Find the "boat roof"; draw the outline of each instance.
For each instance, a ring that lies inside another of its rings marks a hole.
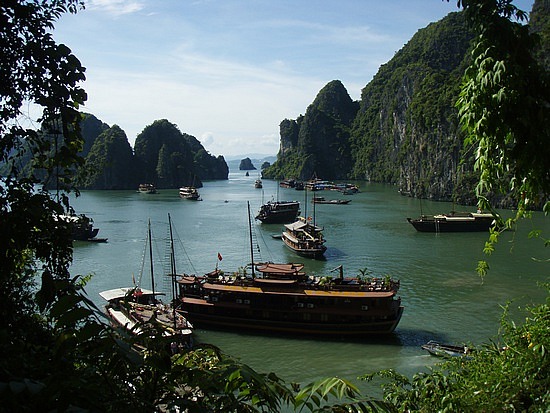
[[[314,230],[321,231],[323,230],[323,228],[307,222],[301,221],[303,220],[299,220],[289,224],[285,224],[285,227],[291,231],[300,231],[309,226],[314,228]]]
[[[282,285],[295,284],[299,281],[295,279],[283,279],[263,278],[256,278],[255,277],[254,282],[260,284],[278,284]]]
[[[297,263],[264,263],[259,265],[255,268],[259,271],[263,273],[291,274],[299,273],[303,268],[305,264]]]
[[[299,204],[299,201],[293,200],[292,201],[288,200],[289,201],[285,200],[277,201],[271,200],[266,203],[268,204],[276,204],[280,205],[285,204],[290,204],[294,205]]]
[[[124,287],[122,288],[117,288],[100,292],[99,295],[107,301],[111,301],[117,299],[121,299],[125,298],[130,291],[135,290],[141,292],[141,296],[148,295],[165,295],[161,292],[154,292],[150,290],[133,287]]]

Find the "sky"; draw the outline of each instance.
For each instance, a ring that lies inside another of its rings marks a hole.
[[[144,128],[159,119],[167,119],[178,127],[181,132],[195,136],[212,155],[229,158],[244,155],[276,155],[279,149],[279,123],[285,119],[295,119],[306,111],[322,87],[333,80],[341,80],[352,99],[359,100],[361,92],[382,65],[407,43],[418,30],[458,9],[456,0],[197,0],[86,0],[86,8],[75,15],[65,14],[55,25],[54,38],[69,47],[86,68],[86,79],[83,86],[89,96],[83,110],[111,126],[117,125],[124,130],[131,145]],[[514,1],[524,11],[531,11],[533,0]]]

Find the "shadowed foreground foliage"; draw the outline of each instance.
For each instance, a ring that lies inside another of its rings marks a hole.
[[[71,168],[83,162],[77,155],[83,144],[79,131],[79,107],[87,98],[78,84],[84,80],[85,69],[67,47],[54,42],[50,32],[56,20],[64,13],[78,11],[83,5],[77,0],[33,1],[5,1],[0,7],[0,46],[3,58],[0,68],[0,154],[8,172],[0,184],[0,373],[0,411],[16,412],[56,411],[141,412],[163,411],[208,412],[278,412],[286,409],[317,412],[427,411],[546,411],[550,408],[548,359],[550,320],[547,303],[530,308],[524,323],[515,325],[504,312],[501,335],[495,344],[477,352],[471,360],[456,359],[410,379],[394,372],[380,372],[365,378],[388,377],[383,401],[361,395],[354,385],[342,378],[327,378],[302,387],[286,383],[273,373],[262,374],[224,354],[217,348],[204,344],[176,355],[171,355],[169,343],[159,334],[133,336],[108,324],[104,314],[87,297],[84,287],[89,278],[69,275],[72,253],[70,229],[54,217],[71,209],[66,194],[55,197],[43,188],[55,175],[63,189],[71,190]],[[548,175],[538,176],[550,157],[532,157],[542,163],[532,166],[508,147],[519,139],[514,125],[505,128],[508,117],[495,116],[488,125],[502,122],[506,140],[492,135],[493,128],[470,130],[471,141],[480,144],[479,166],[484,183],[498,182],[498,170],[485,162],[493,156],[506,157],[510,169],[521,183],[518,194],[528,200],[547,193]],[[24,127],[19,121],[24,114],[20,111],[25,101],[37,103],[44,110],[38,121],[47,133],[64,137],[58,146],[38,130]],[[504,5],[504,19],[509,22],[509,2],[459,1],[467,10],[482,11],[481,20],[495,18],[506,27],[499,14],[491,14],[498,6]],[[31,158],[36,168],[46,171],[46,176],[21,175],[21,157]],[[464,95],[465,103],[486,92],[473,83],[473,96]],[[466,119],[479,115],[464,108],[461,113]],[[542,114],[529,118],[532,123],[548,119]],[[531,150],[541,143],[532,136],[534,140]],[[486,105],[497,105],[493,99]],[[547,129],[548,122],[538,126]]]
[[[384,400],[397,408],[398,412],[515,412],[519,411],[540,412],[547,412],[550,407],[550,356],[550,299],[546,303],[525,309],[525,321],[521,324],[514,323],[509,316],[510,304],[505,307],[501,322],[501,328],[498,340],[471,353],[471,357],[466,358],[456,357],[436,366],[427,372],[414,375],[411,379],[390,370],[364,376],[365,381],[380,377],[388,379],[384,386]],[[545,285],[547,292],[550,284]]]

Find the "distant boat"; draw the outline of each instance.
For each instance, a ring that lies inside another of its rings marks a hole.
[[[411,223],[416,230],[422,232],[486,232],[495,222],[495,218],[491,213],[455,212],[454,211],[449,214],[443,214],[430,216],[426,215],[421,215],[418,219],[407,218],[408,222]]]
[[[144,194],[155,194],[158,192],[157,191],[154,185],[149,183],[143,183],[145,184],[140,184],[138,188],[138,192]]]
[[[291,180],[284,180],[279,183],[279,186],[285,188],[294,188],[296,183],[297,182],[293,179],[289,179]]]
[[[300,205],[298,201],[270,201],[261,206],[257,215],[255,218],[265,224],[282,224],[292,222],[296,220],[300,212]]]
[[[193,200],[201,200],[200,195],[196,187],[192,186],[188,186],[184,187],[180,187],[179,190],[179,196],[184,199]]]
[[[259,189],[263,187],[263,183],[262,183],[261,179],[257,178],[259,179],[256,179],[254,184],[255,188],[258,188]]]
[[[312,201],[313,203],[322,204],[326,204],[343,205],[347,204],[351,202],[351,200],[337,199],[326,200],[324,197],[313,197]]]
[[[440,357],[461,357],[466,356],[472,352],[473,350],[464,345],[458,346],[455,345],[441,344],[435,341],[430,341],[420,347],[428,352],[432,355]]]
[[[284,225],[284,230],[282,233],[282,240],[286,246],[297,254],[304,257],[316,259],[322,258],[327,248],[324,244],[326,242],[322,232],[324,228],[318,226],[310,221],[311,220],[303,217],[299,217],[298,220],[292,223]]]

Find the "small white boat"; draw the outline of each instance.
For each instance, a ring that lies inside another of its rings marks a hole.
[[[200,195],[196,187],[192,186],[189,186],[185,187],[180,187],[179,190],[179,196],[184,199],[193,200],[201,200]]]

